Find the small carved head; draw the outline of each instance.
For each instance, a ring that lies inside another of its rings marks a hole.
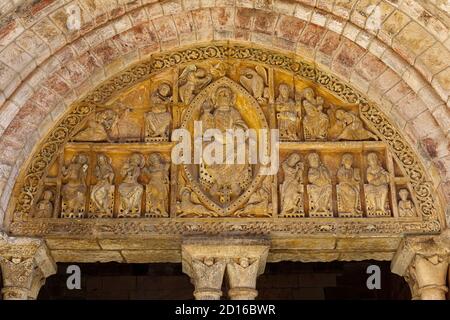
[[[310,167],[314,168],[318,168],[320,164],[320,158],[318,154],[316,153],[310,153],[308,156],[308,162]]]
[[[371,167],[378,167],[380,165],[379,162],[378,155],[376,153],[372,152],[373,153],[369,153],[367,157],[368,162]]]
[[[111,159],[105,155],[103,154],[99,154],[97,160],[99,165],[102,165],[111,164]]]
[[[348,153],[347,153],[342,156],[341,165],[348,169],[352,167],[353,161],[353,155]]]
[[[289,85],[285,83],[281,83],[279,86],[279,92],[280,96],[285,98],[289,98],[290,94],[290,89]]]
[[[88,163],[88,158],[86,154],[81,153],[81,154],[76,155],[74,159],[74,163],[75,163],[79,164],[84,165]]]
[[[407,189],[404,188],[399,190],[399,195],[402,201],[404,201],[408,200],[409,192]]]
[[[297,153],[293,153],[286,159],[287,163],[290,167],[294,167],[295,166],[301,161],[301,156]]]
[[[217,89],[213,98],[214,102],[215,105],[220,108],[220,107],[225,108],[229,108],[234,102],[235,97],[230,87],[226,86],[222,86]]]
[[[171,87],[169,83],[166,82],[162,82],[158,87],[158,93],[163,97],[169,97],[171,93]]]
[[[129,161],[130,165],[135,166],[142,168],[144,167],[145,163],[145,159],[143,155],[139,153],[134,153],[129,159]]]
[[[50,190],[45,190],[43,193],[43,197],[42,195],[43,200],[50,201],[52,200],[53,196],[53,192]]]
[[[151,154],[150,154],[148,159],[148,163],[150,166],[160,164],[164,161],[159,153],[153,153]]]
[[[214,258],[212,257],[205,257],[203,261],[204,264],[208,266],[210,266],[214,265]]]

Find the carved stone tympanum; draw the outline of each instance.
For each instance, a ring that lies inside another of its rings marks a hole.
[[[18,184],[7,213],[9,231],[19,234],[84,237],[121,236],[133,233],[148,236],[249,232],[253,234],[267,234],[280,238],[319,234],[324,236],[374,234],[401,237],[404,233],[439,233],[443,220],[438,218],[441,207],[435,196],[435,187],[399,129],[372,102],[337,78],[296,57],[261,48],[229,43],[209,45],[160,53],[114,77],[75,102],[37,148],[27,167],[21,171]],[[244,131],[245,135],[233,138],[235,154],[226,159],[233,163],[216,162],[225,144],[228,129]],[[171,162],[171,154],[179,146],[176,137],[181,131],[187,134],[181,139],[193,148],[183,150],[183,163]],[[267,177],[261,155],[273,152],[281,159],[281,166],[275,159],[274,174]],[[276,133],[278,128],[280,136],[279,150],[263,143],[270,140],[252,133]],[[64,221],[58,217],[72,217],[78,220]],[[376,162],[367,154],[377,154]],[[366,217],[382,217],[375,221]],[[119,221],[118,217],[134,218]],[[96,219],[79,221],[89,217]]]

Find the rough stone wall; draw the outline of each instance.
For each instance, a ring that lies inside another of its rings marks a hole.
[[[450,200],[450,150],[449,146],[450,108],[450,46],[448,10],[448,0],[421,1],[417,0],[166,0],[44,0],[29,2],[6,0],[0,10],[0,92],[0,222],[6,210],[19,171],[37,143],[72,102],[115,73],[154,53],[186,45],[218,40],[244,41],[299,54],[346,81],[378,103],[404,133],[420,155],[447,205]],[[75,11],[80,13],[80,25],[67,23]]]
[[[284,262],[280,263],[268,264],[264,274],[258,278],[257,287],[259,295],[258,299],[271,300],[283,299],[294,300],[313,299],[317,300],[332,299],[410,299],[409,289],[406,283],[402,278],[391,273],[387,262],[368,262],[361,262],[303,263]],[[194,288],[190,282],[189,277],[181,273],[181,265],[174,264],[126,265],[110,263],[106,264],[80,264],[83,275],[81,290],[65,290],[66,273],[67,264],[59,264],[58,274],[47,279],[47,283],[40,292],[39,299],[85,299],[89,300],[98,299],[183,299],[192,300]],[[366,286],[367,275],[366,270],[368,265],[374,263],[379,265],[382,271],[381,290],[368,290]],[[222,291],[226,292],[228,288],[224,286]]]

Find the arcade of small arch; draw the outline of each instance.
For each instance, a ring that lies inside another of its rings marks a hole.
[[[230,282],[230,299],[254,299],[256,278],[263,272],[266,261],[392,260],[392,271],[405,277],[416,299],[445,299],[449,248],[446,215],[450,184],[448,175],[449,73],[448,4],[444,1],[315,1],[262,0],[248,1],[107,1],[87,1],[41,1],[0,8],[3,15],[0,31],[0,214],[4,231],[0,240],[0,262],[4,279],[3,294],[6,299],[35,299],[46,277],[55,272],[55,262],[183,262],[183,271],[193,278],[196,299],[219,299],[224,273]],[[218,127],[213,96],[222,88],[232,96],[227,107],[249,128],[281,128],[281,172],[269,180],[256,178],[256,168],[245,167],[249,182],[221,174],[217,168],[190,168],[168,164],[171,149],[170,132],[177,127],[191,128],[190,122],[207,115]],[[82,21],[74,30],[67,22],[74,7]],[[135,180],[127,172],[140,172]]]

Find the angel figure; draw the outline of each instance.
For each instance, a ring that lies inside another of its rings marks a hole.
[[[185,104],[189,104],[195,96],[199,92],[209,84],[212,80],[212,75],[207,72],[204,68],[200,68],[195,65],[188,65],[183,71],[178,80],[179,88],[179,93],[181,101]]]
[[[268,93],[268,88],[267,86],[268,82],[268,78],[267,71],[264,67],[260,66],[256,66],[255,69],[251,68],[244,68],[241,72],[240,78],[240,82],[244,87],[258,102],[263,103],[267,103]]]
[[[168,110],[169,104],[172,100],[172,91],[169,83],[163,82],[158,87],[152,94],[150,99],[152,106],[152,110],[145,115],[146,142],[155,138],[164,139],[169,139],[170,127],[172,123],[172,117],[170,111]]]
[[[145,159],[143,155],[139,153],[135,153],[128,158],[121,171],[121,175],[123,176],[123,180],[119,187],[119,201],[120,205],[118,217],[139,217],[141,212],[141,205],[144,188],[138,181],[145,163]]]

